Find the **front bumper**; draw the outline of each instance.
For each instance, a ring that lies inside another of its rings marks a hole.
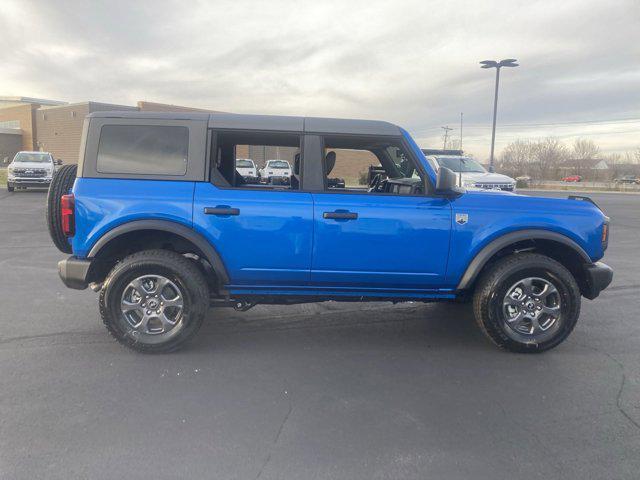
[[[65,285],[69,288],[81,290],[86,289],[88,285],[88,276],[91,265],[91,261],[86,259],[80,259],[74,256],[72,256],[59,262],[58,265],[58,272],[61,279]]]
[[[288,176],[269,176],[267,182],[272,184],[275,185],[289,185],[290,183],[290,177]]]
[[[7,182],[14,186],[35,187],[48,187],[52,180],[50,177],[11,177],[11,176],[7,178]]]
[[[584,271],[585,285],[583,285],[583,296],[591,300],[597,297],[601,291],[607,288],[611,283],[613,276],[613,269],[607,265],[601,262],[596,262],[596,263],[584,265]]]

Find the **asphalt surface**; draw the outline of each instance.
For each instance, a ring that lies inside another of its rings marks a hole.
[[[543,355],[516,355],[497,350],[477,331],[469,308],[461,305],[320,304],[285,307],[257,307],[243,314],[226,309],[212,310],[198,338],[184,350],[174,354],[150,356],[131,353],[112,341],[100,323],[95,292],[67,290],[57,278],[56,262],[63,257],[50,242],[44,221],[44,192],[0,193],[0,478],[13,479],[135,479],[202,478],[231,479],[636,479],[640,477],[640,254],[640,195],[591,194],[612,218],[610,247],[605,259],[616,271],[613,285],[594,302],[584,300],[581,318],[572,336],[558,348]]]

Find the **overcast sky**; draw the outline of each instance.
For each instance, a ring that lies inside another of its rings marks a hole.
[[[0,7],[0,95],[32,96],[76,102],[89,100],[133,105],[138,99],[242,113],[262,113],[385,119],[406,127],[423,146],[442,146],[442,125],[454,127],[453,136],[458,139],[460,112],[464,112],[464,148],[482,158],[488,157],[495,71],[479,69],[480,59],[518,58],[521,67],[502,70],[497,137],[498,150],[514,139],[555,135],[570,143],[577,135],[596,141],[606,153],[640,148],[640,0],[441,1],[240,1],[56,1],[2,0]]]

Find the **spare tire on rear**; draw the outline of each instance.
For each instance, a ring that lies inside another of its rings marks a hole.
[[[77,172],[77,165],[63,165],[56,173],[53,178],[49,188],[47,198],[46,219],[50,235],[56,247],[63,253],[72,253],[72,249],[62,229],[60,200],[63,195],[68,194],[73,186]]]

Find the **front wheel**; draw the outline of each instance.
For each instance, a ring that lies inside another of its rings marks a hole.
[[[209,303],[209,293],[206,280],[203,274],[193,261],[177,253],[165,250],[147,250],[128,256],[111,270],[101,290],[99,302],[101,316],[108,331],[122,344],[136,351],[148,353],[173,351],[181,346],[197,332],[203,322]]]
[[[14,187],[11,183],[7,183],[7,190],[8,192],[12,192],[14,191]]]
[[[478,324],[487,337],[498,346],[514,352],[529,353],[541,352],[553,348],[566,339],[575,326],[579,316],[581,296],[579,288],[572,274],[560,263],[546,256],[532,253],[523,253],[508,256],[495,263],[484,272],[478,282],[473,301],[474,313]]]

